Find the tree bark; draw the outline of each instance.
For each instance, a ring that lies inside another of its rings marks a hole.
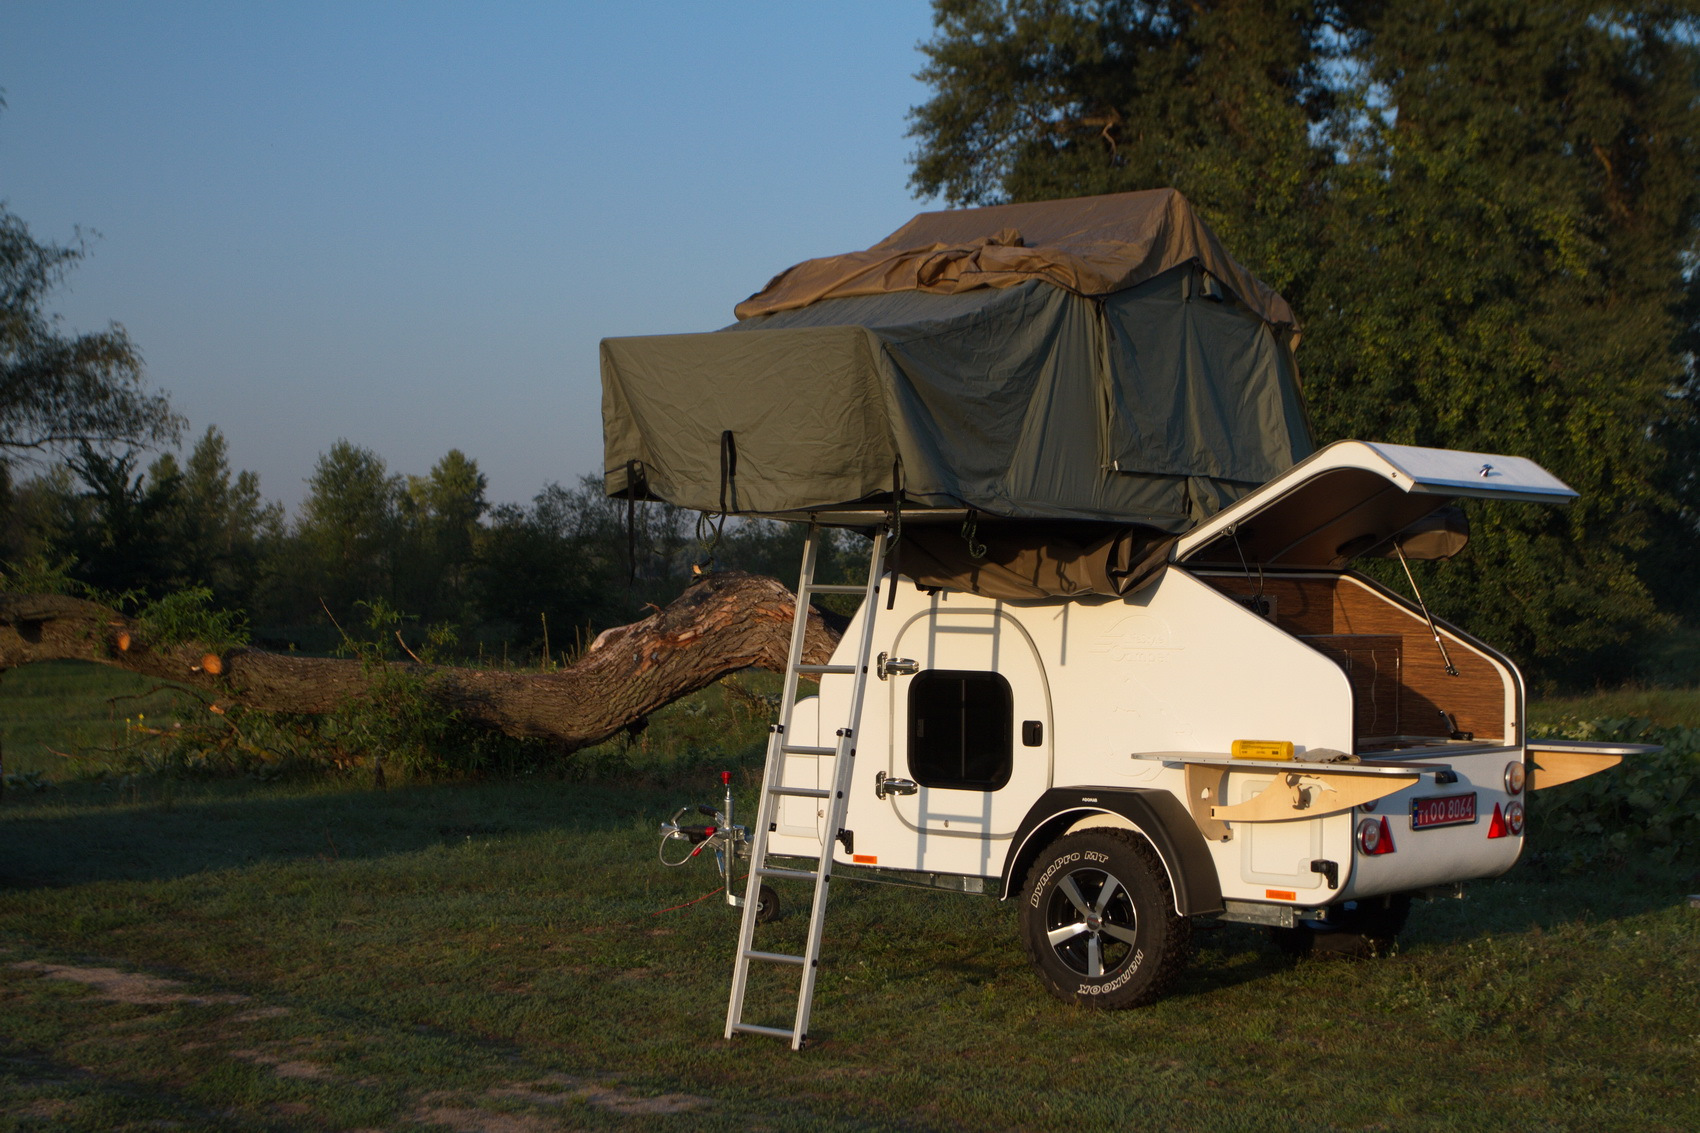
[[[430,694],[464,721],[519,738],[544,738],[569,751],[606,739],[665,705],[737,671],[753,667],[783,671],[796,599],[776,580],[740,572],[705,575],[667,607],[636,623],[603,632],[573,665],[555,672],[524,672],[388,662],[386,670],[425,676]],[[369,691],[381,671],[357,659],[314,658],[241,647],[219,650],[199,641],[153,647],[138,622],[99,604],[65,596],[0,594],[0,671],[40,661],[69,659],[101,663],[199,690],[215,700],[259,710],[315,715],[334,712]],[[839,635],[811,608],[806,639],[805,662],[826,663]]]

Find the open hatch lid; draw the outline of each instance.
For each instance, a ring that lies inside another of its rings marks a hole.
[[[1393,539],[1461,497],[1510,501],[1567,503],[1578,494],[1531,460],[1519,457],[1357,441],[1342,441],[1329,445],[1208,519],[1178,540],[1171,559],[1176,562],[1303,567],[1340,568],[1361,554],[1390,550]]]

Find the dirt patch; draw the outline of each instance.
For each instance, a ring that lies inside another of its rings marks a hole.
[[[11,1112],[11,1116],[33,1120],[53,1121],[68,1120],[78,1109],[75,1103],[59,1099],[39,1099]]]
[[[548,1120],[536,1115],[495,1113],[478,1109],[442,1106],[420,1108],[410,1116],[413,1121],[425,1124],[445,1126],[457,1133],[558,1133],[561,1127],[558,1120]]]
[[[148,1005],[183,1004],[198,1005],[245,1002],[248,997],[232,994],[210,995],[196,995],[177,990],[184,986],[179,982],[139,973],[122,972],[111,968],[89,968],[25,961],[10,965],[13,970],[38,972],[42,978],[68,980],[84,984],[95,990],[98,998],[133,1004]]]
[[[277,1116],[291,1118],[300,1118],[314,1113],[314,1107],[308,1103],[300,1102],[276,1102],[267,1107],[270,1112]]]
[[[235,1023],[248,1023],[286,1016],[291,1013],[291,1008],[279,1006],[270,1006],[247,1011],[232,1015],[228,1021]]]
[[[277,1077],[302,1080],[317,1080],[331,1077],[333,1072],[325,1066],[304,1060],[287,1058],[257,1050],[234,1050],[229,1052],[231,1056],[271,1067]]]
[[[652,1115],[690,1112],[713,1104],[710,1098],[683,1094],[641,1096],[618,1087],[566,1075],[551,1075],[543,1079],[529,1083],[512,1083],[489,1090],[487,1096],[546,1105],[562,1105],[571,1100],[580,1100],[601,1109],[629,1115]]]
[[[485,1091],[485,1099],[558,1110],[571,1104],[586,1104],[606,1111],[628,1116],[652,1116],[688,1113],[714,1104],[710,1098],[681,1094],[670,1094],[646,1097],[607,1083],[556,1073],[531,1082],[513,1082]],[[540,1133],[561,1130],[562,1113],[505,1113],[466,1105],[465,1099],[442,1093],[425,1095],[411,1119],[423,1123],[444,1125],[458,1133]]]

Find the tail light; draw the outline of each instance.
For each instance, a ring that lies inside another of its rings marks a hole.
[[[1507,794],[1514,796],[1521,794],[1524,788],[1526,779],[1526,769],[1524,763],[1521,760],[1507,764],[1504,774],[1504,783]]]
[[[1357,830],[1357,840],[1360,851],[1366,856],[1377,856],[1394,852],[1395,848],[1390,827],[1385,816],[1378,818],[1365,818],[1360,821]]]
[[[1523,804],[1517,801],[1511,801],[1506,804],[1504,813],[1505,823],[1512,835],[1521,837],[1524,827],[1524,811]]]

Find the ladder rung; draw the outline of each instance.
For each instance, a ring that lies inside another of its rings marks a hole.
[[[792,1029],[739,1022],[732,1024],[731,1029],[735,1032],[743,1032],[789,1039],[795,1039],[795,1033]]]
[[[766,789],[769,793],[778,795],[814,798],[830,798],[832,793],[830,790],[799,787],[773,786]]]
[[[866,589],[865,585],[849,584],[820,584],[808,586],[809,593],[836,594],[866,594]]]
[[[814,871],[798,870],[780,867],[763,867],[755,870],[760,876],[795,879],[800,880],[815,880],[818,876]]]
[[[804,665],[795,666],[794,672],[805,675],[854,675],[857,671],[857,667],[853,665]]]
[[[751,949],[743,953],[745,959],[794,964],[802,967],[806,962],[805,957],[796,955],[759,951]],[[782,1033],[788,1034],[791,1032],[787,1031]]]
[[[785,745],[780,749],[787,754],[821,756],[829,756],[836,755],[836,748],[828,747],[797,745]]]

